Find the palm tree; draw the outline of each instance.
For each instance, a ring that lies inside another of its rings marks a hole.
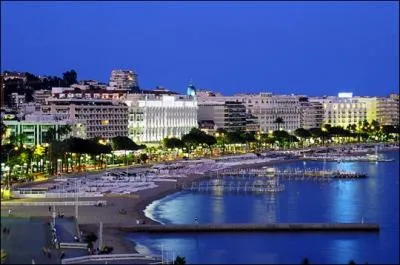
[[[44,137],[43,142],[47,142],[47,143],[51,142],[56,139],[56,132],[55,128],[52,127],[48,129],[44,135]]]
[[[283,119],[284,118],[278,117],[277,117],[274,122],[275,123],[278,125],[278,130],[282,129],[281,128],[281,125],[285,123]]]
[[[176,265],[185,265],[186,263],[185,257],[177,256],[176,259],[175,259],[173,264]]]
[[[16,146],[18,146],[18,148],[22,149],[24,144],[28,139],[28,137],[26,133],[23,133],[19,134],[15,134],[10,137],[10,141]]]
[[[71,126],[67,124],[68,125],[60,126],[56,131],[58,135],[58,139],[59,141],[61,137],[62,139],[62,136],[65,136],[69,134],[72,130]]]

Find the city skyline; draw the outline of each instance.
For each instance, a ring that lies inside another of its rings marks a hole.
[[[185,93],[187,85],[192,79],[196,87],[220,92],[224,94],[270,92],[276,94],[335,95],[339,92],[349,91],[357,95],[385,96],[398,90],[399,85],[398,38],[398,5],[394,2],[340,3],[321,3],[317,2],[297,3],[282,2],[232,3],[209,2],[173,3],[120,2],[112,3],[64,3],[24,2],[18,3],[2,2],[2,70],[25,71],[45,75],[58,75],[69,69],[76,69],[79,79],[95,79],[107,83],[112,69],[135,69],[141,87],[147,89],[160,85],[174,91]]]

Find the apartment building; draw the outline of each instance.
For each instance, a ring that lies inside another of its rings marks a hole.
[[[138,90],[139,88],[138,79],[137,75],[134,71],[128,70],[112,70],[109,83],[110,87],[114,87],[116,89],[134,90]]]
[[[62,140],[69,137],[73,136],[78,137],[82,137],[83,131],[83,127],[78,125],[74,122],[70,120],[57,120],[54,116],[50,115],[45,115],[36,113],[34,114],[29,114],[24,117],[24,120],[19,120],[15,119],[9,120],[6,119],[2,122],[9,128],[10,132],[10,136],[15,135],[19,135],[24,134],[26,138],[23,144],[30,146],[40,145],[46,142],[45,136],[47,132],[50,128],[54,128],[57,131],[61,127],[69,125],[71,129],[70,135],[60,136],[56,133],[56,138]]]
[[[397,94],[391,94],[387,97],[381,97],[377,99],[377,120],[380,124],[385,125],[390,125],[399,126],[399,95]]]
[[[119,90],[97,89],[90,89],[90,87],[86,85],[76,85],[73,87],[53,87],[51,92],[51,96],[55,98],[62,99],[93,99],[116,100],[121,100],[126,99],[127,92]]]
[[[256,117],[261,131],[267,132],[280,129],[288,131],[292,131],[300,127],[300,114],[301,116],[299,100],[301,96],[293,95],[273,95],[270,93],[260,93],[258,94],[240,94],[233,96],[234,100],[244,103],[248,113]],[[275,122],[278,117],[282,118],[283,123],[279,124]]]
[[[82,138],[92,138],[96,137],[111,138],[118,136],[128,136],[128,106],[122,102],[106,99],[84,98],[56,98],[52,97],[46,99],[46,104],[42,106],[42,113],[55,115],[57,119],[61,120],[65,119],[69,119],[75,122],[80,126],[85,127],[85,132]]]
[[[323,104],[319,102],[310,102],[307,97],[303,97],[299,99],[300,111],[300,127],[305,129],[316,128],[321,128],[323,124],[324,120],[324,111]]]
[[[38,90],[34,91],[33,95],[33,99],[35,103],[40,104],[45,104],[45,99],[52,96],[52,91],[50,90],[41,89],[43,90]]]
[[[150,94],[128,94],[126,100],[123,100],[129,108],[129,137],[136,142],[144,143],[158,142],[167,137],[177,137],[179,138],[190,131],[194,127],[198,127],[197,120],[197,112],[198,108],[196,98],[194,97],[180,95]]]
[[[324,109],[324,124],[329,124],[332,126],[341,126],[345,128],[351,124],[358,124],[363,121],[367,119],[367,105],[365,101],[362,101],[357,98],[353,98],[351,93],[351,95],[337,96],[339,97],[332,96],[320,98],[318,97],[310,98],[310,101],[314,102],[318,102],[322,104]]]
[[[202,101],[197,103],[199,108],[198,113],[198,122],[203,125],[205,121],[213,121],[216,130],[220,128],[224,129],[230,132],[239,131],[246,131],[246,108],[242,103],[234,101]]]
[[[26,99],[25,94],[21,95],[17,93],[11,93],[10,97],[11,101],[10,99],[11,104],[11,108],[16,110],[22,105],[26,103]]]

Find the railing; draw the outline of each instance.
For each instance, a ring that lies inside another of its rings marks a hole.
[[[60,244],[60,248],[66,248],[83,249],[87,249],[88,246],[87,243],[73,243],[61,242]]]
[[[59,206],[72,206],[77,205],[75,201],[55,201],[35,202],[15,202],[12,201],[8,202],[1,202],[1,206],[5,205],[24,206],[54,206],[52,205]],[[95,206],[100,205],[100,204],[104,206],[107,205],[107,201],[103,200],[98,200],[100,201],[78,201],[77,204],[80,206]]]
[[[13,193],[13,197],[18,198],[75,198],[76,194],[74,192],[70,193],[66,192],[56,192],[36,191],[31,191],[33,192],[28,191],[24,191],[22,192],[17,190],[12,192]],[[93,193],[87,192],[82,192],[78,193],[78,198],[82,198],[87,197],[87,198],[98,197],[103,197],[104,195],[99,192],[91,192]]]
[[[61,264],[73,264],[89,262],[94,261],[103,261],[122,260],[133,260],[137,259],[144,260],[151,260],[158,261],[162,260],[159,257],[143,255],[141,254],[106,254],[104,255],[95,255],[85,256],[73,258],[63,259],[61,260]]]

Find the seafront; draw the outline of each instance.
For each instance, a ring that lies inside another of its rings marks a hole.
[[[159,224],[156,222],[146,217],[143,210],[152,202],[165,196],[179,191],[182,185],[186,185],[196,180],[207,178],[207,174],[190,174],[185,177],[177,178],[177,182],[157,182],[157,187],[151,189],[141,190],[132,195],[106,195],[100,198],[107,201],[107,207],[80,207],[78,220],[81,230],[87,232],[89,231],[98,232],[98,226],[100,221],[104,223],[103,238],[104,245],[110,245],[114,247],[114,253],[131,253],[135,251],[133,243],[127,241],[124,237],[124,233],[115,227],[119,227],[136,225],[137,219],[141,222],[145,221],[146,224]],[[39,206],[34,207],[16,206],[12,206],[13,213],[17,215],[50,217],[47,207]],[[241,168],[251,168],[267,166],[272,166],[281,163],[294,162],[297,158],[293,159],[278,159],[256,163],[240,163],[228,168],[230,169]],[[66,216],[74,216],[74,207],[68,206],[63,206],[56,209]],[[6,215],[9,208],[4,202],[2,205],[2,215]],[[120,209],[126,209],[126,214],[120,214]],[[49,199],[36,199],[33,201],[49,201]],[[61,201],[69,199],[51,199],[51,201]],[[94,200],[91,198],[79,198],[79,200]],[[32,199],[21,199],[18,201],[32,201]]]

